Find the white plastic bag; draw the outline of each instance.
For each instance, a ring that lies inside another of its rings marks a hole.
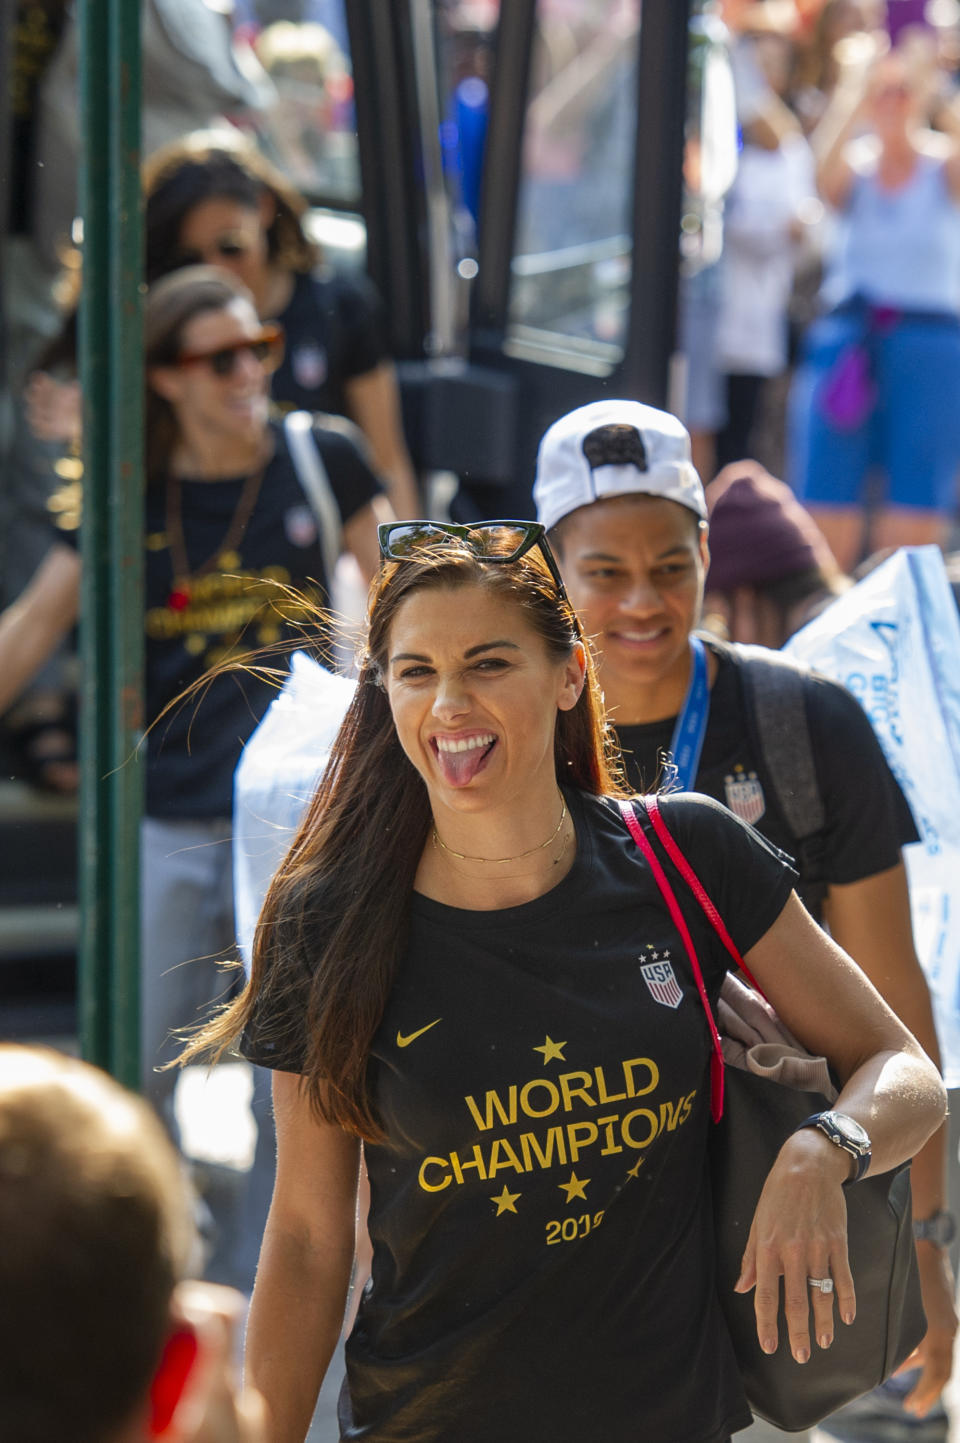
[[[234,839],[233,860],[236,925],[241,954],[249,970],[256,924],[269,883],[294,837],[298,823],[313,794],[354,691],[354,682],[324,669],[303,652],[292,655],[290,675],[245,746],[234,776]]]
[[[905,849],[915,941],[933,998],[946,1084],[960,1086],[960,621],[939,550],[934,545],[899,550],[789,641],[783,650],[846,686],[858,699],[870,719],[888,761],[910,804],[922,841]]]

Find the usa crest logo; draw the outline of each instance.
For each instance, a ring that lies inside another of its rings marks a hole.
[[[307,342],[294,349],[291,359],[291,367],[297,384],[306,389],[313,389],[323,384],[328,375],[328,360],[326,351],[313,342]]]
[[[318,531],[315,517],[310,508],[304,505],[291,508],[286,511],[283,518],[285,534],[292,545],[302,548],[312,545],[317,539]]]
[[[725,791],[727,806],[736,815],[749,824],[754,825],[763,817],[766,807],[764,792],[755,772],[745,773],[741,767],[736,767],[732,775],[727,775],[725,779]]]
[[[661,957],[654,952],[651,961],[642,965],[640,970],[651,996],[659,1004],[675,1010],[683,999],[683,993],[678,983],[669,958],[669,952],[665,952]]]

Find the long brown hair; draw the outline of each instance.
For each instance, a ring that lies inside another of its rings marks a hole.
[[[258,923],[250,981],[241,995],[193,1038],[183,1057],[221,1053],[254,1021],[257,1039],[269,1041],[280,1057],[304,1043],[304,999],[307,995],[304,1084],[318,1116],[374,1142],[382,1137],[367,1079],[367,1059],[392,985],[406,935],[408,904],[432,817],[426,787],[400,746],[383,682],[393,621],[405,600],[417,591],[481,585],[520,606],[552,656],[564,660],[580,642],[588,653],[586,683],[574,708],[558,712],[555,736],[556,773],[560,782],[596,795],[623,792],[615,744],[607,726],[592,660],[578,619],[535,548],[513,564],[484,563],[465,543],[445,540],[383,565],[372,587],[367,646],[353,698],[332,749],[328,766],[292,845],[270,887]]]
[[[176,271],[153,284],[148,291],[144,312],[144,363],[147,377],[152,366],[168,366],[176,362],[181,352],[183,331],[188,322],[203,312],[222,310],[237,300],[245,300],[255,309],[253,297],[244,285],[227,272],[212,266],[192,266]],[[146,477],[149,484],[165,478],[170,458],[180,431],[171,404],[151,387],[147,379],[145,413]]]

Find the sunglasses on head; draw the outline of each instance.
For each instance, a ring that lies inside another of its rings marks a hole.
[[[558,566],[546,538],[545,527],[540,523],[517,520],[496,520],[477,522],[466,525],[448,524],[430,520],[415,520],[385,523],[377,527],[381,558],[398,561],[408,559],[419,547],[431,545],[450,537],[462,543],[479,558],[487,562],[506,564],[517,561],[535,546],[540,549],[561,598],[568,600]]]
[[[216,376],[226,378],[234,373],[239,353],[250,352],[267,372],[274,372],[281,363],[283,352],[283,331],[278,325],[268,325],[263,327],[257,336],[244,338],[212,350],[188,352],[180,356],[174,364],[179,368],[205,362]]]

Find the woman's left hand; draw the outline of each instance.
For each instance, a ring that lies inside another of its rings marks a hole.
[[[783,1146],[762,1190],[752,1224],[736,1290],[744,1293],[754,1288],[758,1338],[765,1353],[775,1353],[779,1342],[778,1319],[781,1276],[783,1281],[785,1319],[791,1352],[798,1363],[807,1363],[811,1352],[810,1306],[813,1310],[813,1335],[821,1348],[829,1348],[834,1336],[834,1297],[841,1320],[852,1324],[856,1309],[855,1289],[848,1261],[846,1204],[842,1184],[850,1174],[851,1158],[816,1130],[808,1127],[792,1135]],[[833,1291],[827,1292],[810,1286],[808,1278],[833,1279]]]

